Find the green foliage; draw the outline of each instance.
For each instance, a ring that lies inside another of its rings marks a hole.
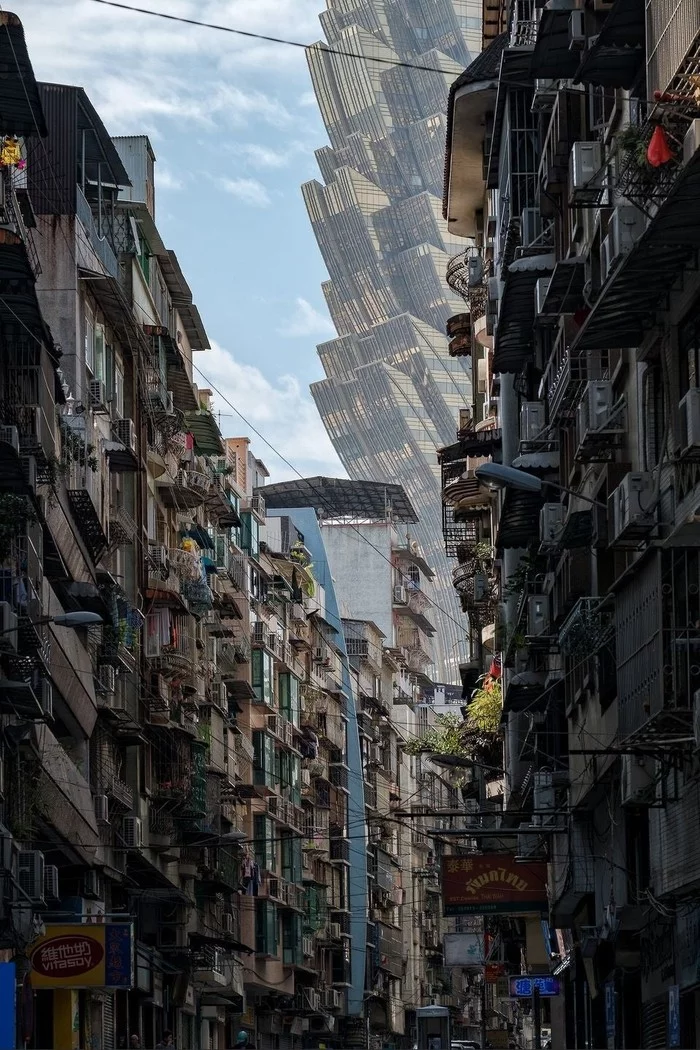
[[[470,702],[467,708],[469,719],[479,731],[485,734],[497,734],[499,729],[502,711],[502,691],[500,681],[490,678],[486,678],[482,686],[474,691]]]
[[[28,523],[36,521],[36,516],[33,509],[25,496],[9,493],[2,493],[0,497],[0,562],[4,562],[11,554],[13,541],[20,535]]]
[[[427,752],[443,755],[468,756],[469,752],[466,747],[462,735],[464,723],[461,717],[455,714],[442,714],[436,716],[436,724],[419,737],[415,738],[407,743],[405,747],[406,752],[414,755]]]

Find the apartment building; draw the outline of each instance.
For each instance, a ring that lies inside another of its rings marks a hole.
[[[490,501],[495,553],[500,562],[506,798],[524,820],[518,852],[548,861],[551,966],[562,986],[551,1010],[553,1036],[569,1046],[697,1046],[697,868],[692,828],[698,808],[695,764],[698,682],[693,658],[697,577],[695,430],[698,282],[693,261],[698,241],[692,201],[697,191],[699,106],[696,81],[700,19],[690,3],[671,10],[616,2],[571,2],[542,9],[522,3],[493,5],[484,55],[455,82],[449,96],[445,215],[455,231],[479,231],[479,248],[455,260],[468,309],[454,321],[483,375],[485,403],[474,406],[477,421],[495,404],[501,436],[488,455],[517,473],[491,472],[491,479],[507,486],[494,498],[473,475],[480,498]],[[472,452],[472,429],[458,439],[466,456]]]

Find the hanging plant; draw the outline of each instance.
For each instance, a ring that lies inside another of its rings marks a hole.
[[[26,497],[10,493],[2,493],[0,497],[0,561],[4,562],[11,555],[13,543],[26,528],[27,524],[36,522],[36,515]]]
[[[409,741],[405,746],[404,750],[409,754],[415,755],[423,753],[431,753],[464,757],[469,757],[469,752],[465,745],[462,734],[464,725],[463,719],[455,714],[436,715],[436,724],[420,736]]]
[[[472,694],[471,700],[467,707],[468,716],[472,723],[483,733],[496,734],[500,726],[502,711],[502,690],[500,680],[490,675],[485,675],[482,679],[482,684]]]

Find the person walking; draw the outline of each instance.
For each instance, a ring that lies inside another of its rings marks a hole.
[[[163,1033],[162,1039],[157,1045],[156,1050],[174,1050],[174,1044],[173,1033],[169,1030],[165,1030]]]
[[[241,1029],[236,1037],[235,1050],[256,1050],[255,1045],[251,1040],[247,1032]]]

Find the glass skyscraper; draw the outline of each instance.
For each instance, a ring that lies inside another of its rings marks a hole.
[[[303,185],[305,202],[330,278],[322,287],[338,336],[318,347],[326,378],[312,386],[312,394],[338,454],[351,478],[396,482],[404,486],[421,520],[414,533],[436,573],[434,599],[444,612],[433,608],[435,675],[444,681],[458,680],[458,665],[465,655],[465,630],[442,546],[440,482],[436,451],[454,440],[459,409],[472,405],[468,361],[449,358],[445,333],[446,318],[465,309],[443,279],[449,257],[465,249],[465,240],[450,237],[441,213],[446,123],[444,113],[448,87],[481,47],[481,0],[329,0],[320,17],[326,40],[307,51],[315,93],[331,144],[316,151],[322,179]],[[428,69],[408,68],[391,62],[405,62]]]

